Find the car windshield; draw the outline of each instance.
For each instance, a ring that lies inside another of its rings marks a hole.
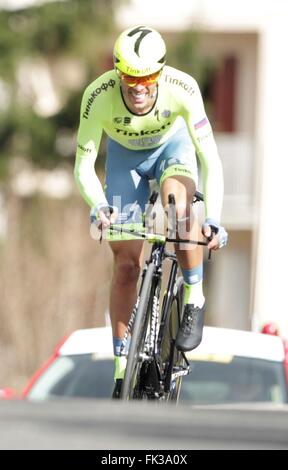
[[[267,402],[282,403],[287,401],[287,392],[283,363],[260,359],[232,356],[216,360],[197,360],[191,361],[190,366],[191,371],[187,379],[185,377],[182,383],[181,396],[182,400],[188,401],[192,404],[211,404],[249,402]]]
[[[92,355],[81,355],[59,356],[35,383],[28,394],[28,399],[43,400],[57,396],[70,397],[95,398],[106,398],[111,397],[114,386],[113,378],[114,372],[114,361],[111,359],[101,359],[96,360]]]
[[[250,402],[267,402],[282,403],[287,401],[287,392],[283,364],[266,360],[238,357],[231,357],[229,361],[221,360],[193,360],[190,364],[191,373],[183,378],[180,401],[192,404],[212,404]],[[114,369],[114,359],[95,359],[93,355],[59,356],[46,371],[37,380],[28,393],[27,398],[35,400],[43,400],[55,397],[110,398],[114,387],[113,377]]]

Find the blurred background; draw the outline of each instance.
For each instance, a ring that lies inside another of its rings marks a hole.
[[[31,375],[51,353],[56,343],[73,329],[104,325],[108,318],[108,297],[113,258],[105,242],[100,246],[89,237],[89,209],[78,193],[73,180],[75,145],[81,99],[85,86],[112,66],[112,48],[116,37],[121,30],[135,24],[147,24],[161,31],[167,44],[168,64],[193,75],[199,82],[223,163],[225,182],[225,196],[222,221],[230,235],[229,246],[212,257],[214,261],[205,263],[205,292],[207,300],[206,325],[258,330],[268,321],[275,323],[283,336],[288,338],[288,323],[286,309],[286,268],[288,260],[277,230],[280,221],[282,234],[286,235],[287,167],[287,152],[285,148],[288,70],[284,49],[288,34],[286,25],[288,9],[285,1],[244,0],[239,4],[225,0],[140,1],[136,0],[65,0],[61,1],[19,0],[0,0],[0,334],[0,386],[12,387],[20,391]],[[104,138],[95,171],[103,178],[105,142]]]

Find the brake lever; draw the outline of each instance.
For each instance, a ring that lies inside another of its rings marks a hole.
[[[214,227],[215,226],[210,226],[211,228],[211,233],[210,237],[207,237],[208,242],[210,242],[218,232],[218,228]],[[211,260],[212,254],[212,249],[209,249],[208,258],[209,262]]]
[[[110,205],[106,207],[103,211],[106,217],[109,218],[110,218],[114,211],[113,212],[113,207],[111,207]],[[103,226],[101,223],[101,227],[100,231],[101,233],[100,237],[99,242],[101,245],[103,238]]]

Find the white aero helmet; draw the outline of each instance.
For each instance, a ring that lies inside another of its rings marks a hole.
[[[155,30],[149,27],[143,26],[135,26],[122,32],[115,42],[113,55],[115,68],[126,74],[138,77],[152,74],[161,70],[165,64],[166,58],[166,48],[165,43],[160,34]]]

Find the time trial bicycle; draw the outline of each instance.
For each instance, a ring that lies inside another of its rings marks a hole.
[[[126,400],[140,399],[170,401],[178,402],[183,377],[189,373],[189,363],[184,352],[177,350],[175,344],[177,333],[181,323],[184,307],[184,282],[182,276],[178,276],[178,264],[175,252],[168,251],[165,245],[169,242],[178,243],[189,243],[206,246],[208,241],[181,240],[175,237],[146,232],[128,230],[112,224],[108,229],[112,232],[125,232],[146,240],[152,244],[150,256],[146,262],[142,272],[139,294],[126,330],[122,348],[122,354],[126,349],[126,343],[131,335],[131,340],[128,352],[126,369],[121,391],[121,399]],[[166,260],[170,261],[168,280],[164,287],[163,276],[163,265]],[[175,198],[171,193],[168,201],[170,210],[176,213]],[[159,194],[154,191],[149,200],[149,207],[151,211]],[[196,192],[192,202],[203,201],[203,196],[200,192]],[[155,213],[151,212],[151,218],[155,218]]]

